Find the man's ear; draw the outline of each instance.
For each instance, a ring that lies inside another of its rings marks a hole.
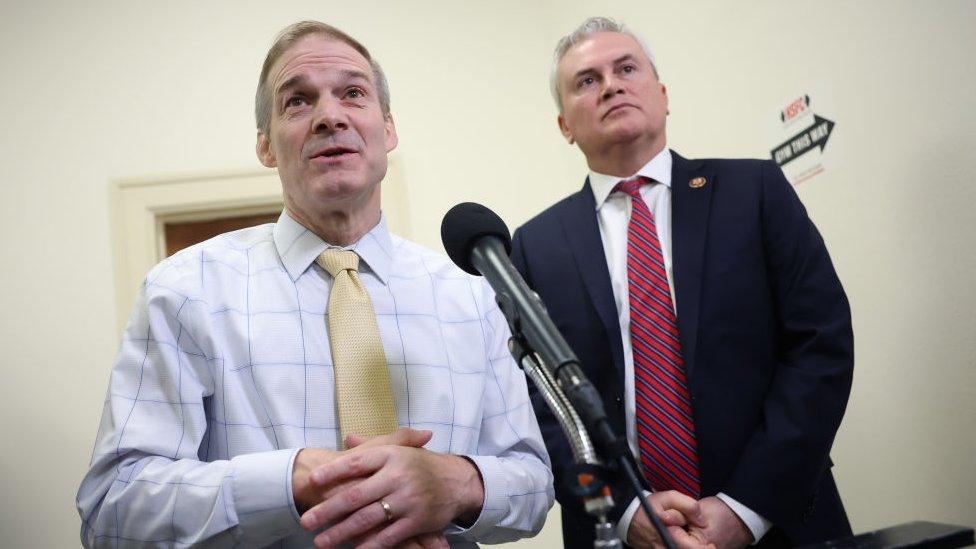
[[[394,121],[391,113],[387,113],[384,117],[385,131],[385,141],[386,149],[388,153],[395,149],[398,143],[398,137]]]
[[[564,117],[560,114],[557,118],[557,121],[560,131],[566,140],[568,144],[573,145],[575,141],[571,131],[565,121]]]
[[[261,163],[266,167],[271,168],[277,167],[277,164],[275,154],[269,138],[265,132],[259,130],[257,133],[256,148],[256,154]]]

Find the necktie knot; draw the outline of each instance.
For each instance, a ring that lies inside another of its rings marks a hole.
[[[360,257],[353,251],[336,248],[330,248],[321,253],[315,261],[335,278],[341,271],[347,270],[358,271]]]
[[[647,178],[641,176],[637,176],[630,179],[621,181],[614,187],[614,191],[627,194],[634,198],[640,198],[640,189],[642,185],[649,181]]]

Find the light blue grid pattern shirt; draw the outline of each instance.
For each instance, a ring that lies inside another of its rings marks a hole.
[[[126,329],[113,372],[90,467],[77,496],[85,546],[184,545],[309,547],[313,536],[300,528],[291,490],[291,466],[300,447],[337,448],[337,415],[326,313],[332,278],[313,261],[329,245],[284,213],[275,223],[228,233],[182,251],[159,264],[148,274]],[[445,257],[389,233],[383,220],[351,248],[361,256],[360,276],[372,300],[390,370],[400,425],[434,431],[426,449],[469,456],[480,470],[486,488],[483,512],[469,529],[447,528],[452,545],[506,541],[533,534],[540,528],[554,498],[548,457],[527,395],[526,380],[507,352],[508,327],[485,280],[465,274]]]

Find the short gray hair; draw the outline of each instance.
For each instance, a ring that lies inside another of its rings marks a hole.
[[[571,33],[561,38],[557,44],[554,54],[550,77],[550,89],[560,113],[564,110],[561,99],[557,74],[558,65],[569,49],[595,34],[603,32],[610,32],[622,34],[631,37],[639,44],[651,63],[655,76],[659,78],[655,59],[645,40],[627,28],[624,24],[605,17],[590,17]]]
[[[384,115],[390,114],[390,94],[388,82],[382,69],[379,64],[362,44],[338,28],[321,22],[308,20],[295,23],[282,30],[276,37],[264,60],[255,97],[255,112],[257,129],[267,134],[270,127],[273,93],[267,81],[271,69],[280,57],[299,40],[310,35],[318,35],[347,44],[359,53],[369,62],[378,91],[379,101]]]

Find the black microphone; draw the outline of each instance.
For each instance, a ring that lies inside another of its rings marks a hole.
[[[579,414],[598,447],[612,456],[624,456],[628,451],[626,440],[615,435],[610,425],[599,393],[582,372],[577,358],[548,315],[540,298],[527,285],[510,260],[511,240],[508,228],[499,216],[484,206],[474,203],[462,203],[455,206],[445,214],[441,227],[442,240],[447,253],[454,263],[470,274],[483,275],[496,293],[496,299],[514,334],[522,334],[530,347],[542,358],[543,365],[550,371]]]

